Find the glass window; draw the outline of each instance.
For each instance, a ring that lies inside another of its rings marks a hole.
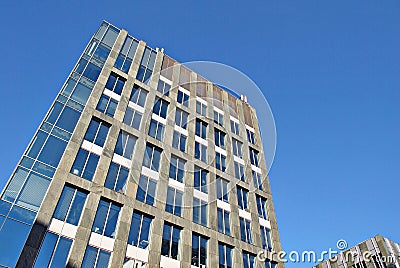
[[[162,99],[158,98],[156,98],[153,108],[153,113],[165,119],[166,117],[168,106],[168,102]]]
[[[65,150],[67,144],[65,141],[50,135],[44,145],[39,155],[38,160],[47,164],[54,167],[57,167]]]
[[[207,105],[197,100],[196,101],[196,112],[201,115],[203,116],[207,116]]]
[[[208,192],[207,187],[207,177],[208,173],[206,170],[202,169],[199,167],[195,166],[194,169],[194,188],[202,192],[206,193]]]
[[[199,119],[196,119],[196,123],[195,134],[196,135],[204,139],[206,139],[207,135],[207,124],[203,121]]]
[[[39,131],[35,138],[34,139],[28,151],[27,155],[33,158],[36,158],[38,155],[45,141],[48,136],[49,135],[43,132],[44,131]]]
[[[187,107],[188,107],[189,103],[189,95],[185,93],[180,90],[178,90],[177,101],[179,103]]]
[[[250,131],[252,130],[246,129],[247,137],[249,142],[253,144],[255,144],[255,136],[254,132]]]
[[[249,148],[250,158],[250,160],[251,164],[252,164],[258,167],[259,166],[259,162],[258,153],[255,149],[251,148]]]
[[[207,246],[208,238],[198,234],[194,233],[192,235],[192,250],[191,265],[195,266],[196,267],[201,267],[206,265],[207,261]]]
[[[177,260],[180,258],[179,245],[180,240],[181,228],[176,226],[169,223],[164,223],[163,233],[162,237],[161,254],[162,256],[166,256]]]
[[[94,222],[92,228],[92,232],[94,232],[108,237],[115,238],[115,232],[117,225],[118,218],[121,207],[112,202],[101,199],[97,210]]]
[[[172,155],[170,160],[170,164],[169,177],[182,183],[183,183],[185,170],[185,165],[186,161],[174,155]]]
[[[119,95],[121,95],[125,83],[125,79],[113,73],[111,73],[106,84],[105,88]]]
[[[2,199],[12,203],[14,202],[18,194],[20,189],[28,175],[28,170],[19,167],[15,172],[2,197]],[[7,211],[8,212],[4,214],[6,214],[9,212]]]
[[[219,263],[219,268],[232,268],[232,253],[233,247],[227,245],[222,243],[218,243],[218,247]]]
[[[80,219],[83,208],[86,200],[87,194],[77,189],[73,188],[69,186],[65,186],[63,190],[55,211],[53,217],[62,221],[66,221],[66,222],[77,226]]]
[[[266,228],[268,227],[260,226],[260,229],[262,241],[262,247],[265,249],[269,251],[271,251],[273,250],[271,236],[270,229]]]
[[[223,123],[224,119],[223,114],[218,112],[214,110],[214,122],[219,125],[222,126],[223,126]]]
[[[99,111],[111,117],[113,117],[115,113],[118,103],[119,102],[110,97],[103,94],[100,99],[96,108]]]
[[[254,186],[260,190],[263,190],[262,179],[261,174],[260,174],[257,172],[253,170],[252,172],[253,182],[254,182]]]
[[[242,267],[247,268],[254,268],[255,266],[255,255],[245,252],[242,253],[243,260],[243,264],[244,266]]]
[[[86,67],[83,73],[83,77],[84,76],[89,79],[93,81],[94,82],[96,82],[100,74],[101,70],[101,68],[94,64],[89,62]]]
[[[143,166],[144,166],[151,169],[155,171],[158,171],[161,157],[161,152],[163,151],[159,148],[153,145],[148,143],[146,146],[146,150],[144,156],[143,162]]]
[[[139,130],[140,125],[142,117],[142,113],[139,112],[134,109],[127,107],[123,121],[123,123],[124,123],[138,130]]]
[[[50,183],[49,179],[35,173],[30,173],[26,179],[19,193],[15,203],[20,206],[36,211],[38,210],[42,202],[47,190]],[[20,174],[23,175],[24,173]],[[7,189],[10,190],[10,188]]]
[[[194,155],[196,159],[199,159],[205,163],[207,163],[207,146],[204,145],[196,141],[195,144],[195,155]]]
[[[236,122],[232,120],[230,121],[231,125],[231,132],[239,136],[240,136],[240,132],[239,123]]]
[[[66,130],[71,133],[72,133],[79,119],[81,113],[67,106],[66,105],[60,115],[59,119],[57,121],[56,126],[57,126],[62,129]]]
[[[187,127],[188,115],[189,114],[177,108],[176,110],[175,119],[175,124],[180,127],[184,129],[188,128]]]
[[[168,212],[177,216],[182,216],[182,208],[183,196],[183,192],[180,191],[172,187],[168,187],[167,193],[166,206],[165,210]]]
[[[215,145],[224,149],[225,149],[225,133],[224,133],[218,129],[215,128],[214,134],[215,138]]]
[[[49,232],[47,232],[40,249],[40,251],[34,265],[35,268],[50,267],[65,267],[66,265],[68,255],[72,244],[72,240]]]
[[[128,181],[129,169],[115,163],[111,162],[106,179],[105,184],[104,186],[108,188],[116,191],[125,195],[127,186]]]
[[[107,30],[102,39],[102,42],[106,44],[107,46],[111,47],[113,46],[116,39],[118,35],[119,31],[119,30],[114,27],[110,25],[109,25]]]
[[[114,66],[115,67],[121,70],[126,73],[128,73],[130,67],[134,56],[138,45],[138,41],[129,36],[127,36],[122,47],[121,51],[118,56]]]
[[[136,79],[142,82],[147,83],[148,83],[152,74],[156,56],[157,53],[149,47],[146,46],[145,50],[143,54],[139,68]]]
[[[0,263],[7,267],[15,267],[16,263],[24,245],[29,233],[30,229],[31,229],[30,225],[25,224],[21,222],[13,220],[9,218],[2,224],[2,229],[0,233],[0,248],[1,252],[0,257]]]
[[[237,179],[243,181],[245,181],[244,166],[241,164],[235,161],[234,161],[235,177]]]
[[[144,107],[148,92],[142,88],[141,89],[138,85],[134,85],[132,89],[131,95],[129,101],[142,107]]]
[[[185,152],[186,150],[186,144],[187,136],[175,130],[173,136],[172,147],[173,147],[181,151],[181,152]]]
[[[220,208],[217,208],[218,224],[218,231],[222,233],[227,235],[231,235],[230,230],[230,216],[229,212],[224,210]]]
[[[207,209],[207,203],[204,201],[197,198],[193,198],[193,222],[200,224],[204,226],[207,226],[207,214],[208,216]]]
[[[81,268],[104,268],[108,267],[110,257],[111,253],[101,249],[92,247],[93,246],[87,246],[83,261]]]
[[[133,155],[134,146],[135,146],[137,138],[134,136],[123,131],[120,131],[117,142],[114,152],[119,155],[131,160]]]
[[[239,217],[240,221],[241,239],[241,240],[250,244],[252,244],[251,227],[251,225],[250,221],[241,217]]]
[[[239,208],[244,210],[247,209],[248,209],[248,191],[243,188],[238,186],[237,188],[237,192]]]
[[[91,152],[89,152],[81,148],[78,152],[73,165],[70,172],[75,175],[79,176],[86,179],[90,181],[92,181],[94,174],[96,170],[99,159],[99,156]]]
[[[142,202],[150,205],[154,205],[156,190],[156,181],[145,176],[141,175],[139,179],[138,190],[137,189],[136,199]]]
[[[233,154],[238,157],[241,158],[243,157],[242,152],[242,143],[237,140],[233,138],[232,137],[232,142]]]
[[[256,200],[258,213],[259,217],[263,218],[264,219],[268,220],[267,207],[267,199],[263,197],[256,195]]]
[[[218,152],[216,152],[216,157],[215,162],[216,168],[222,171],[223,172],[225,172],[226,168],[226,156]]]
[[[170,85],[167,83],[161,80],[158,81],[157,91],[158,91],[164,95],[167,96],[169,96],[169,93],[171,89],[171,85]]]
[[[128,244],[144,249],[148,247],[149,243],[150,233],[151,228],[152,218],[140,212],[135,211],[133,214],[132,219],[129,236],[128,239]]]
[[[100,120],[96,118],[92,118],[92,119],[86,132],[84,139],[97,145],[103,147],[108,134],[110,128],[110,124],[107,123]]]
[[[163,137],[165,128],[164,124],[163,124],[160,122],[153,119],[151,119],[148,135],[160,141],[163,141]]]
[[[218,176],[216,180],[217,188],[217,197],[218,199],[229,203],[228,198],[228,181],[219,177]]]
[[[75,89],[70,97],[71,97],[71,99],[76,101],[80,103],[81,104],[85,105],[91,93],[91,88],[81,83],[78,83]]]

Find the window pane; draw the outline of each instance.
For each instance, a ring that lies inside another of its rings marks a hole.
[[[75,191],[71,188],[67,186],[64,188],[62,193],[55,211],[53,217],[62,221],[64,221],[66,217],[72,199]]]
[[[60,160],[64,152],[67,143],[53,136],[50,136],[43,147],[42,151],[39,156],[38,160],[39,160],[54,167],[58,166]]]
[[[108,217],[106,227],[104,233],[105,236],[111,237],[115,238],[115,232],[117,224],[120,208],[117,206],[113,204],[111,204],[111,206]]]
[[[105,200],[100,200],[99,206],[97,212],[96,211],[96,216],[93,224],[92,231],[97,233],[102,234],[102,232],[104,228],[106,218],[109,206],[109,202],[103,201]]]
[[[80,112],[74,110],[67,106],[66,105],[58,120],[56,125],[61,128],[66,130],[72,133],[80,116]]]
[[[86,194],[79,191],[77,191],[75,197],[75,198],[71,206],[66,222],[74,225],[78,225],[80,218],[86,199],[87,195]]]
[[[44,240],[41,246],[40,251],[36,260],[35,263],[34,267],[37,268],[48,267],[49,263],[57,241],[58,236],[52,233],[47,232],[45,236]]]
[[[51,265],[50,267],[53,268],[63,267],[67,264],[66,263],[70,248],[72,244],[72,240],[62,237],[60,237],[60,239],[54,254]]]
[[[20,194],[17,200],[16,204],[36,211],[38,210],[43,200],[45,194],[47,190],[50,183],[50,180],[39,175],[31,173],[28,177],[23,188],[22,189]]]
[[[0,233],[0,263],[3,265],[13,267],[15,266],[18,259],[20,253],[28,235],[30,230],[30,226],[10,219],[7,219],[4,224],[1,232]]]
[[[99,156],[98,156],[94,154],[90,154],[83,174],[82,177],[86,179],[91,181],[93,178],[99,160]]]
[[[98,249],[95,248],[90,246],[87,246],[87,248],[84,257],[83,261],[82,266],[81,268],[94,268],[95,266],[96,259],[97,255]]]

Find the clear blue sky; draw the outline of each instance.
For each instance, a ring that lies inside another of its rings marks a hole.
[[[167,53],[179,61],[207,60],[221,62],[241,70],[253,79],[265,93],[275,116],[278,140],[276,157],[270,175],[282,244],[286,251],[303,249],[321,251],[335,246],[338,239],[343,238],[353,245],[378,233],[400,242],[399,222],[400,150],[400,3],[394,0],[382,1],[316,1],[163,1],[159,3],[146,1],[53,1],[5,1],[0,1],[1,41],[0,90],[2,125],[0,136],[0,186],[4,185],[33,134],[91,35],[103,19],[126,29],[138,38],[145,40],[152,46],[164,47]],[[310,267],[310,264],[290,264],[286,267]]]

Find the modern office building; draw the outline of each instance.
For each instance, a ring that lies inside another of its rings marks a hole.
[[[279,237],[256,112],[248,103],[208,81],[164,54],[163,49],[154,49],[107,22],[103,22],[91,39],[63,86],[20,160],[1,195],[0,206],[0,267],[211,267],[285,267],[270,252],[281,250]],[[265,262],[257,261],[256,254],[261,250],[267,251],[269,261]]]
[[[400,245],[380,235],[376,235],[376,236],[365,241],[341,253],[334,257],[315,266],[315,268],[400,268]]]

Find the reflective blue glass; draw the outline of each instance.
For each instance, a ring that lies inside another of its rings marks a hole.
[[[88,160],[84,171],[82,175],[82,177],[86,179],[91,181],[93,178],[94,174],[96,170],[99,159],[99,156],[92,153],[91,153]]]
[[[71,94],[71,99],[72,99],[82,104],[86,104],[87,101],[91,93],[91,88],[88,87],[81,83],[78,83],[72,95]]]
[[[39,131],[32,144],[29,150],[28,151],[28,156],[33,157],[31,158],[36,158],[40,151],[48,135],[45,133],[41,131]]]
[[[104,229],[106,219],[110,203],[106,201],[102,200],[101,199],[97,210],[95,219],[93,224],[92,231],[97,233],[102,234]]]
[[[24,182],[28,175],[28,171],[27,170],[22,168],[18,168],[14,174],[4,193],[2,197],[2,199],[10,202],[14,202]]]
[[[37,211],[39,208],[50,183],[49,179],[35,173],[30,173],[23,186],[20,192],[16,201],[16,204],[29,209]]]
[[[80,149],[76,157],[73,165],[71,169],[71,173],[75,174],[73,175],[81,176],[86,162],[86,160],[89,154],[89,152],[85,150],[81,149]]]
[[[73,202],[70,208],[70,210],[66,222],[74,225],[78,225],[79,220],[82,212],[83,212],[83,208],[86,200],[87,194],[83,193],[84,192],[77,191]]]
[[[50,268],[55,268],[64,267],[66,263],[69,252],[70,249],[73,241],[64,237],[60,237],[60,238],[54,253]]]
[[[47,232],[43,242],[41,246],[40,251],[34,265],[35,268],[39,268],[48,267],[50,263],[51,258],[57,242],[58,236],[52,233]]]
[[[96,266],[96,268],[108,268],[108,265],[110,257],[110,253],[102,250],[100,250]]]
[[[13,207],[8,216],[8,217],[28,224],[33,224],[33,222],[36,216],[36,214],[34,211],[28,210],[24,208],[17,206],[13,206]]]
[[[93,81],[97,81],[97,79],[101,71],[101,68],[96,65],[89,63],[86,68],[83,74],[83,76],[84,76]]]
[[[0,200],[0,215],[7,216],[8,212],[9,212],[11,207],[11,203],[3,201],[4,200]],[[0,223],[1,225],[2,223],[2,222]]]
[[[66,130],[72,133],[78,121],[80,116],[80,112],[74,110],[67,106],[66,105],[58,120],[56,125],[61,128]]]
[[[81,268],[94,268],[96,264],[97,255],[99,250],[93,247],[89,246],[87,246],[83,261]]]
[[[21,251],[31,228],[29,225],[9,219],[7,219],[2,227],[0,231],[0,264],[6,266],[13,267],[15,266]]]
[[[139,180],[138,187],[136,195],[136,199],[142,202],[145,202],[147,187],[148,178],[144,177],[145,176],[140,176]]]
[[[108,216],[106,227],[104,233],[105,236],[111,237],[115,238],[115,232],[117,225],[118,218],[120,210],[120,207],[113,204],[111,204],[111,205]]]
[[[94,54],[94,57],[102,61],[105,61],[107,58],[110,52],[110,49],[102,44],[99,44],[99,45]]]
[[[57,167],[65,150],[67,143],[64,141],[57,138],[53,136],[50,136],[43,147],[43,148],[38,158],[40,161],[50,165],[54,167]]]
[[[78,64],[75,70],[75,72],[80,73],[78,74],[82,74],[83,70],[84,72],[85,67],[87,64],[87,60],[83,59],[81,59]]]

